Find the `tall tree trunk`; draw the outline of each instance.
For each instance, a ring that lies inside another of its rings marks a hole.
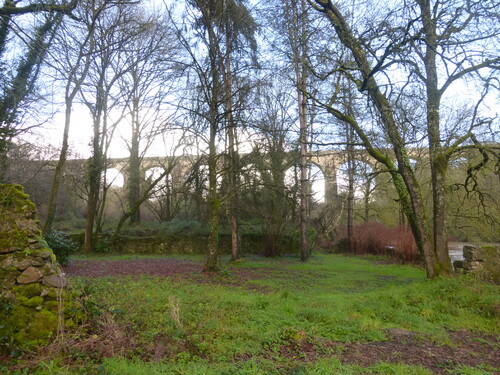
[[[165,214],[164,221],[170,221],[174,218],[172,207],[172,199],[173,187],[169,178],[169,175],[165,175],[165,188],[166,192],[165,197],[165,211],[164,209]]]
[[[42,232],[47,233],[51,232],[57,206],[57,199],[65,164],[67,159],[69,131],[71,120],[72,102],[74,97],[66,97],[65,122],[61,150],[54,174],[51,192],[49,199],[47,214]]]
[[[220,263],[218,247],[219,243],[219,223],[220,201],[217,188],[217,157],[216,138],[219,128],[219,122],[218,103],[220,98],[221,92],[219,72],[220,64],[218,64],[217,42],[217,38],[214,31],[210,15],[204,12],[203,16],[205,20],[209,41],[209,53],[211,81],[211,89],[209,101],[209,122],[210,130],[209,141],[208,170],[209,176],[209,225],[208,254],[204,269],[205,272],[216,272],[220,270]]]
[[[132,106],[133,106],[132,113],[132,133],[130,150],[128,174],[129,179],[127,197],[128,210],[130,213],[130,223],[136,223],[140,222],[140,207],[135,207],[136,203],[140,198],[140,188],[141,180],[139,146],[140,138],[139,121],[139,109],[138,98],[134,96]]]
[[[348,178],[347,205],[347,222],[348,242],[349,252],[354,250],[354,196],[355,193],[354,188],[354,181],[356,165],[354,155],[354,131],[348,123],[345,123],[345,129],[347,158]],[[349,115],[354,117],[352,94],[351,87],[347,81],[345,88],[347,97],[344,100],[344,111]]]
[[[354,149],[353,143],[354,141],[354,136],[352,128],[346,124],[347,157],[348,175],[347,210],[347,221],[348,243],[349,251],[353,251],[354,237],[353,228],[354,230],[354,174],[355,170]]]
[[[447,202],[446,193],[446,175],[448,167],[448,160],[443,151],[440,140],[441,136],[440,131],[440,106],[441,94],[438,88],[438,79],[436,63],[437,30],[431,15],[430,2],[426,0],[417,1],[420,7],[426,43],[426,51],[424,59],[426,74],[427,112],[427,122],[429,145],[429,151],[431,162],[431,173],[433,204],[433,242],[434,250],[437,256],[437,263],[440,273],[452,273],[452,267],[448,249],[447,238],[446,213]]]
[[[369,213],[370,209],[369,205],[370,195],[370,191],[369,186],[371,182],[371,180],[368,180],[365,192],[364,193],[364,223],[368,223],[369,221]]]
[[[93,113],[93,128],[92,151],[92,155],[88,162],[88,194],[86,220],[85,235],[83,247],[84,252],[91,252],[95,245],[94,226],[99,214],[98,210],[99,198],[101,187],[102,172],[104,168],[104,164],[102,152],[101,139],[105,132],[105,129],[101,129],[101,123],[104,111],[104,102],[105,98],[103,84],[104,86],[104,77],[101,75],[97,90],[95,109]]]
[[[300,212],[299,216],[300,220],[301,244],[301,260],[304,261],[309,257],[309,252],[307,232],[307,215],[308,211],[307,208],[308,198],[307,194],[308,190],[307,161],[307,124],[306,101],[303,95],[299,88],[298,97],[299,102],[300,142],[300,200]]]
[[[237,213],[238,205],[239,190],[237,172],[238,174],[238,157],[235,144],[236,138],[236,126],[233,115],[232,90],[232,76],[230,52],[231,36],[230,26],[226,24],[226,47],[227,49],[225,59],[225,79],[226,115],[228,130],[229,178],[229,218],[231,229],[231,250],[232,260],[236,260],[240,257],[239,250],[239,241]]]
[[[98,207],[101,182],[101,172],[102,174],[101,160],[102,156],[98,154],[91,157],[89,161],[88,178],[88,189],[89,187],[87,205],[86,222],[84,243],[83,248],[85,252],[91,252],[95,246],[94,225],[98,216]]]
[[[220,202],[217,189],[217,158],[215,142],[216,134],[216,127],[211,124],[210,131],[210,138],[208,162],[209,174],[209,207],[210,211],[209,216],[209,228],[208,251],[208,256],[204,267],[204,271],[209,272],[216,272],[220,270],[220,262],[218,250],[219,240],[219,220]]]
[[[309,250],[307,234],[307,215],[308,211],[307,206],[308,200],[307,147],[307,106],[305,94],[307,87],[307,17],[306,4],[305,0],[301,0],[285,4],[287,16],[291,24],[288,28],[289,38],[293,56],[293,67],[295,74],[297,93],[300,132],[299,137],[300,150],[299,161],[300,174],[299,183],[299,199],[300,203],[299,212],[299,218],[301,238],[301,260],[304,261],[309,257]]]

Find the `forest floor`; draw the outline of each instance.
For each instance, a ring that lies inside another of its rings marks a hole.
[[[292,257],[269,260],[253,256],[237,262],[224,261],[223,271],[216,274],[203,273],[202,257],[132,256],[76,257],[63,269],[72,282],[85,284],[100,321],[74,342],[66,343],[79,358],[52,360],[43,353],[22,359],[10,370],[21,369],[28,363],[55,363],[68,371],[60,373],[89,373],[79,361],[92,361],[106,374],[358,374],[500,374],[500,322],[498,318],[498,287],[461,277],[431,282],[426,281],[423,270],[417,267],[390,264],[384,260],[372,258],[365,259],[332,255],[317,255],[305,265]],[[46,374],[36,367],[33,373]]]

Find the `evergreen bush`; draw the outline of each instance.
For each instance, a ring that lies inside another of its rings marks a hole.
[[[48,245],[53,251],[60,265],[64,266],[68,265],[70,253],[77,251],[79,247],[78,243],[74,242],[68,234],[62,231],[54,230],[44,236],[44,238]]]

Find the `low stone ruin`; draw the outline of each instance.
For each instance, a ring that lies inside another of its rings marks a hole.
[[[465,245],[463,248],[463,252],[464,260],[459,264],[454,266],[461,265],[465,273],[469,274],[473,273],[476,274],[480,274],[485,277],[496,283],[500,283],[500,246],[496,245],[490,246],[483,246]]]
[[[36,207],[25,193],[21,185],[0,184],[0,352],[7,352],[17,348],[28,348],[45,343],[56,334],[58,329],[67,319],[70,323],[72,318],[64,314],[61,307],[63,292],[67,282],[60,266],[57,262],[54,253],[43,240],[39,222],[36,216]]]

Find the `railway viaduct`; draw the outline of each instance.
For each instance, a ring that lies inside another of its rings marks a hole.
[[[168,175],[174,185],[182,184],[190,174],[194,167],[207,168],[206,155],[183,155],[181,156],[155,157],[142,157],[141,164],[142,177],[145,181],[148,171],[154,170],[158,171],[169,170]],[[309,163],[316,166],[323,174],[325,186],[324,185],[325,199],[326,203],[338,196],[337,176],[342,165],[347,162],[347,152],[344,150],[326,150],[324,151],[317,151],[309,153],[308,158]],[[129,162],[128,158],[112,158],[107,160],[107,170],[112,169],[116,169],[123,180],[122,188],[127,190],[127,171]],[[381,171],[381,166],[364,150],[355,150],[355,159],[360,162],[366,163],[371,167],[373,171]],[[288,153],[285,162],[284,160],[285,170],[298,164],[298,153]],[[244,166],[248,166],[252,165],[255,158],[255,154],[250,153],[240,155],[240,165]],[[409,153],[411,158],[415,163],[420,162],[425,151],[424,149],[412,149]],[[68,164],[74,168],[83,170],[86,160],[82,159],[68,160]],[[391,150],[385,150],[390,156]],[[244,168],[250,170],[253,168]]]

